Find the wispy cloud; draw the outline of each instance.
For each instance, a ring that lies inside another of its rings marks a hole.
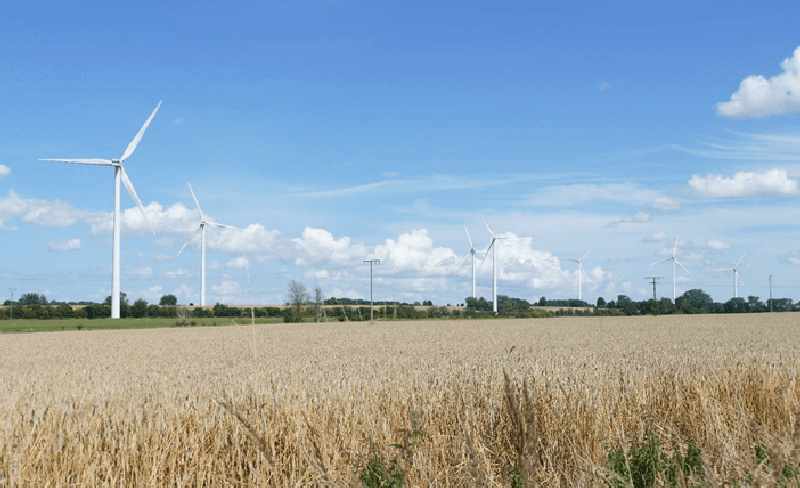
[[[616,220],[609,222],[608,226],[612,227],[624,224],[643,224],[651,222],[651,217],[649,213],[640,211],[633,215],[632,216],[620,218]]]
[[[571,175],[512,174],[503,176],[476,176],[468,177],[453,175],[433,175],[424,177],[402,178],[391,178],[339,188],[325,190],[303,191],[294,193],[291,195],[309,198],[336,198],[378,192],[413,193],[437,191],[451,191],[481,189],[523,183],[538,180],[554,180],[566,177]]]
[[[77,250],[81,248],[81,240],[78,238],[74,238],[61,241],[51,241],[48,245],[48,250],[52,252],[63,252]]]
[[[11,173],[11,168],[6,165],[2,164],[0,164],[0,178],[7,176]]]
[[[733,132],[733,138],[707,141],[698,147],[689,147],[677,145],[672,147],[677,150],[707,159],[754,161],[767,163],[780,162],[800,162],[800,134],[794,133],[741,133]]]
[[[629,182],[625,183],[585,184],[556,185],[539,189],[535,194],[528,196],[525,203],[531,206],[546,207],[571,207],[596,202],[606,202],[648,207],[661,210],[674,210],[680,207],[679,201],[656,190],[645,188],[635,183]]]

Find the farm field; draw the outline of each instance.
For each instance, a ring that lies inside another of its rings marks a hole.
[[[800,313],[746,315],[566,318],[562,319],[310,324],[11,334],[0,337],[0,486],[525,486],[639,486],[796,485],[800,455],[800,386],[796,383],[800,361]]]
[[[47,332],[52,331],[136,329],[176,327],[179,321],[175,318],[126,318],[118,320],[102,319],[59,319],[37,320],[33,319],[15,320],[0,320],[0,333]],[[235,321],[239,323],[249,323],[249,318],[197,318],[187,319],[193,326],[202,327],[207,327],[233,325]],[[281,322],[279,318],[260,318],[255,320],[258,324]]]

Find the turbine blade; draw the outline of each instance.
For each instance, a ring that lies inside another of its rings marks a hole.
[[[187,185],[190,191],[191,195],[198,210],[200,214],[202,219],[204,219],[205,215],[202,209],[198,199],[196,196],[190,183],[187,182]]]
[[[233,226],[212,221],[208,221],[207,220],[208,224],[221,228],[226,229],[239,229],[239,227]]]
[[[134,137],[130,142],[124,152],[120,158],[121,161],[125,161],[132,156],[138,145],[141,141],[146,130],[150,125],[159,110],[161,106],[161,101],[159,101],[157,105],[146,120],[143,125],[139,130]]]
[[[176,256],[177,257],[179,257],[185,249],[185,248],[196,240],[202,228],[202,225],[198,227],[198,228],[194,235],[187,241],[184,243],[178,252]]]
[[[145,211],[144,206],[141,200],[136,192],[135,188],[132,182],[125,171],[124,167],[120,167],[121,173],[121,178],[124,185],[131,198],[133,199],[143,217],[146,224],[151,227],[151,230],[155,236],[155,231],[150,224],[149,220]]]
[[[484,221],[484,223],[489,233],[490,233],[494,238],[496,234],[486,221]]]
[[[490,251],[494,245],[496,241],[496,239],[492,239],[489,246],[487,248],[484,252],[480,264],[479,262],[479,267],[482,266],[488,256]]]
[[[583,261],[590,252],[590,250],[588,250],[581,256],[580,261]]]
[[[674,258],[677,254],[678,242],[678,238],[677,235],[674,239],[674,242],[672,251],[672,255]]]
[[[471,236],[468,229],[466,225],[464,225],[464,229],[466,233],[468,239],[469,245],[471,250],[474,249],[473,240],[472,242]]]
[[[107,159],[87,158],[63,159],[65,158],[43,158],[39,161],[58,162],[69,164],[90,165],[109,166],[113,165],[112,161]]]
[[[743,255],[737,260],[735,267],[736,266],[737,269],[745,258],[747,254]]]
[[[651,263],[651,267],[656,265],[671,261],[672,259],[672,257],[668,257],[668,258]]]
[[[688,274],[691,274],[688,270],[681,262],[676,260],[675,263]]]

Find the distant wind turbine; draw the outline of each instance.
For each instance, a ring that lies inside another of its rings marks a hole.
[[[120,243],[121,223],[120,200],[120,183],[124,184],[128,193],[138,207],[147,222],[147,217],[141,200],[137,194],[133,184],[126,172],[124,164],[134,153],[137,147],[160,108],[160,101],[126,148],[122,155],[117,159],[79,158],[75,159],[55,158],[40,159],[44,161],[83,165],[110,166],[114,168],[114,197],[112,259],[111,319],[120,319]]]
[[[583,265],[585,257],[590,253],[587,251],[579,258],[571,258],[567,260],[573,262],[578,265],[577,272],[577,284],[578,300],[582,302],[582,292],[583,270]]]
[[[733,276],[733,298],[739,298],[739,269],[745,257],[743,254],[736,262],[733,266],[729,268],[723,268],[715,270],[721,272],[732,272]]]
[[[471,258],[472,283],[471,294],[472,298],[474,299],[477,297],[476,288],[476,256],[477,252],[474,247],[472,239],[468,229],[465,224],[464,229],[468,239],[470,248],[469,250]]]
[[[668,262],[672,262],[673,282],[673,304],[676,300],[677,296],[677,271],[676,266],[680,266],[688,275],[690,273],[686,268],[677,258],[678,250],[678,246],[679,240],[677,236],[675,238],[670,257],[660,261],[651,264],[651,266],[655,266],[655,265]]]
[[[206,306],[206,228],[210,225],[226,229],[235,229],[236,227],[216,222],[209,219],[204,213],[190,183],[186,183],[200,216],[199,226],[197,230],[200,236],[201,260],[201,298],[200,303],[201,307]],[[195,239],[196,234],[179,249],[178,256],[180,256],[187,246]]]

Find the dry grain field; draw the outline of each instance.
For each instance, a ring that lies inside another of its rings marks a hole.
[[[0,486],[641,486],[796,485],[800,453],[800,389],[797,380],[800,351],[800,314],[739,315],[518,320],[404,322],[363,324],[277,325],[147,330],[59,332],[0,336]]]

